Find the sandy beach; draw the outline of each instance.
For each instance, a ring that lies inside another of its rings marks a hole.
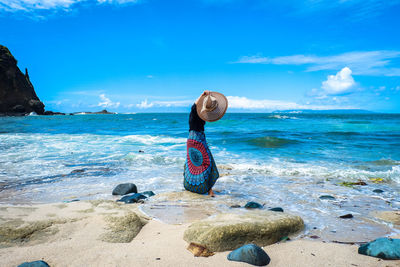
[[[214,255],[209,257],[196,257],[186,249],[188,245],[183,239],[183,233],[191,223],[175,224],[168,224],[149,217],[142,213],[138,208],[140,204],[124,204],[109,200],[105,201],[97,200],[23,206],[13,206],[1,205],[0,210],[1,233],[0,252],[3,266],[15,266],[27,261],[44,260],[51,266],[245,266],[249,264],[228,261],[226,257],[229,252],[218,252]],[[399,266],[399,261],[388,261],[357,254],[358,245],[335,244],[297,238],[293,240],[264,247],[271,260],[269,266]],[[142,227],[137,235],[128,243],[137,230],[132,222]]]

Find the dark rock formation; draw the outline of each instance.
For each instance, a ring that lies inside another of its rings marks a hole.
[[[40,115],[44,113],[44,105],[37,96],[30,81],[27,69],[25,71],[25,76],[20,70],[17,65],[17,61],[5,46],[0,45],[0,114],[13,115],[21,115],[32,112],[35,112]]]

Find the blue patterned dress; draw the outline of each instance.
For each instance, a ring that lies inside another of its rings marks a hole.
[[[201,194],[207,193],[213,186],[218,178],[219,174],[215,163],[207,144],[204,132],[197,131],[191,130],[187,141],[187,155],[186,162],[184,168],[184,188],[189,191]]]

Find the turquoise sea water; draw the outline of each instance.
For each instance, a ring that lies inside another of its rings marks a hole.
[[[281,206],[308,219],[309,225],[331,224],[334,229],[337,219],[328,219],[347,213],[361,216],[365,223],[382,223],[372,218],[369,213],[374,210],[391,210],[400,209],[400,114],[359,114],[355,115],[315,114],[228,114],[218,122],[206,124],[206,137],[222,176],[215,185],[220,195],[228,195],[242,204],[252,199],[270,206]],[[18,204],[62,201],[71,198],[87,199],[108,198],[113,187],[118,183],[135,182],[141,191],[152,190],[157,193],[182,190],[183,166],[186,154],[185,144],[188,133],[188,114],[117,114],[108,115],[0,117],[0,203]],[[356,182],[360,180],[366,182],[365,186],[343,186],[341,182]],[[319,195],[334,195],[337,199],[332,202],[319,200]],[[374,193],[373,189],[383,189],[384,193]]]

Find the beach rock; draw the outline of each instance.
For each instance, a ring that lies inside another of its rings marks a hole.
[[[118,200],[119,202],[123,202],[127,204],[134,203],[140,202],[139,201],[148,198],[144,195],[139,193],[135,193],[133,194],[127,195]]]
[[[132,241],[137,235],[145,224],[148,222],[143,219],[139,217],[136,213],[130,212],[122,216],[112,217],[110,216],[105,218],[107,225],[107,232],[102,234],[99,238],[103,241],[111,243],[128,243]]]
[[[230,208],[241,208],[241,206],[237,204],[233,205],[231,205]]]
[[[152,191],[143,191],[145,192],[141,192],[141,194],[146,196],[147,197],[151,197],[155,195],[156,194]]]
[[[323,195],[319,197],[321,200],[335,200],[335,197],[328,195]]]
[[[112,195],[125,195],[131,193],[137,193],[137,188],[135,184],[131,183],[123,183],[125,184],[120,184],[116,186],[112,192]]]
[[[28,262],[21,263],[23,264],[18,265],[18,267],[50,267],[47,263],[41,260],[38,261]]]
[[[341,217],[339,218],[346,219],[353,218],[353,215],[351,214],[346,214],[338,217]]]
[[[385,191],[380,189],[376,189],[372,191],[375,193],[382,193]]]
[[[264,206],[256,202],[251,202],[253,201],[249,202],[245,205],[246,210],[247,209],[262,209],[263,207]]]
[[[195,222],[188,227],[184,234],[184,240],[190,243],[195,243],[203,246],[214,252],[232,250],[246,244],[253,243],[263,247],[277,242],[283,238],[304,228],[304,222],[299,216],[295,216],[283,213],[261,210],[254,210],[241,214],[219,214],[200,221]]]
[[[357,253],[361,254],[375,257],[388,260],[395,260],[400,259],[400,239],[383,238],[379,238],[375,240],[366,244],[360,246]]]
[[[280,212],[284,212],[284,210],[280,207],[276,207],[268,209],[271,211]]]
[[[44,105],[38,98],[30,81],[27,69],[25,70],[25,74],[23,74],[17,65],[17,61],[10,52],[7,47],[0,45],[0,114],[11,115],[23,115],[26,113],[35,112],[41,116],[44,112]]]
[[[270,258],[264,250],[258,246],[253,244],[247,244],[235,250],[228,254],[227,259],[231,261],[235,261],[244,262],[257,266],[264,266],[269,264],[270,262]]]

